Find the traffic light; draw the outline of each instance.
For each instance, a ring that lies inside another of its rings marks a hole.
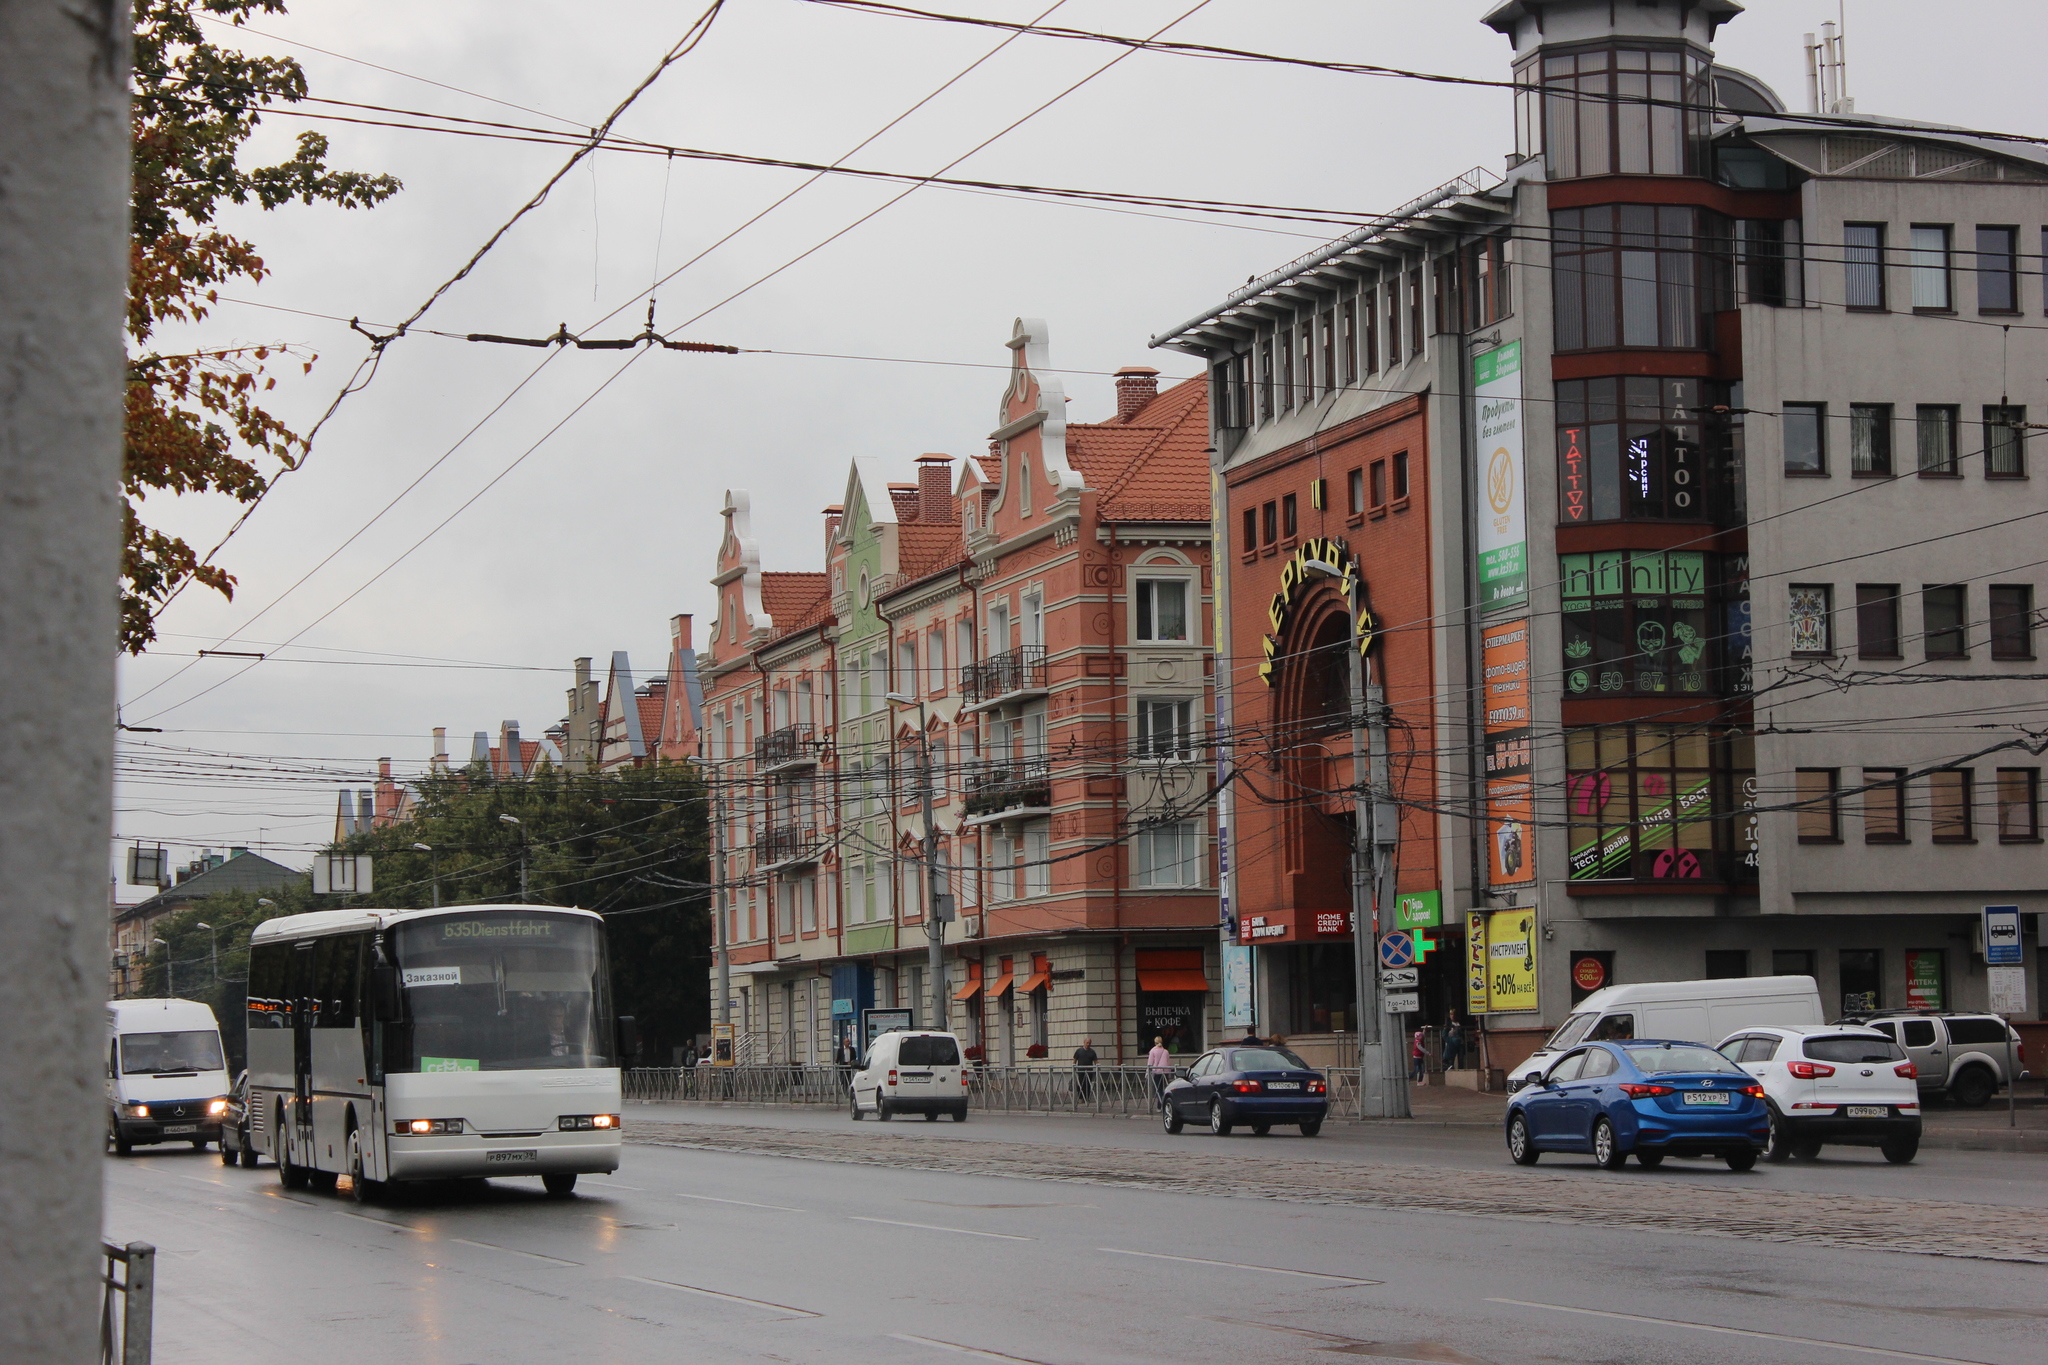
[[[1414,944],[1414,961],[1418,964],[1426,962],[1429,954],[1439,946],[1426,929],[1415,929],[1410,931]]]

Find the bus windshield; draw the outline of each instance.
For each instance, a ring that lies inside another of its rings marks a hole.
[[[392,934],[405,1004],[405,1024],[387,1044],[387,1072],[482,1071],[606,1067],[613,1065],[613,1023],[600,924],[583,918],[521,910],[445,916],[399,925]]]

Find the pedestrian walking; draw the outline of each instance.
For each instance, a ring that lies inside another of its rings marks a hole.
[[[1465,1035],[1463,1023],[1456,1012],[1452,1011],[1449,1016],[1443,1039],[1443,1066],[1446,1071],[1463,1068]]]
[[[1092,1100],[1094,1092],[1095,1072],[1099,1056],[1092,1046],[1092,1038],[1084,1038],[1082,1045],[1073,1052],[1077,1096],[1083,1100]]]
[[[1419,1084],[1425,1080],[1426,1058],[1424,1038],[1424,1030],[1418,1026],[1411,1038],[1411,1082]]]
[[[1156,1099],[1161,1098],[1167,1085],[1172,1078],[1175,1067],[1172,1057],[1165,1045],[1163,1036],[1158,1036],[1147,1058],[1148,1065]]]
[[[694,1039],[683,1046],[680,1063],[684,1069],[691,1069],[695,1067],[697,1062],[697,1054]]]

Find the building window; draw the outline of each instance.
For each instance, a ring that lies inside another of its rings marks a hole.
[[[1283,413],[1291,410],[1296,401],[1295,384],[1294,330],[1291,326],[1280,330],[1277,339],[1280,366],[1279,383],[1279,411]]]
[[[1978,311],[1988,314],[2018,313],[2017,272],[2017,228],[2004,226],[1987,227],[1979,226],[1976,230],[1976,274]]]
[[[1214,386],[1214,410],[1216,427],[1224,429],[1240,429],[1249,425],[1251,416],[1251,353],[1247,351],[1225,358],[1212,367],[1212,382]]]
[[[1792,475],[1826,474],[1826,408],[1824,404],[1796,402],[1783,404],[1782,423],[1785,473]]]
[[[1259,545],[1258,528],[1258,509],[1248,506],[1243,513],[1243,526],[1242,551],[1248,556],[1256,552]]]
[[[2033,589],[2030,584],[1992,585],[1989,589],[1989,629],[1991,657],[1996,660],[2027,660],[2035,657],[2032,639],[2033,617]]]
[[[1359,378],[1358,336],[1358,299],[1354,296],[1344,298],[1341,307],[1341,333],[1337,342],[1341,367],[1340,382],[1346,386],[1354,385]]]
[[[1838,968],[1843,1012],[1866,1013],[1879,1009],[1883,998],[1882,985],[1882,960],[1881,949],[1841,949],[1838,954]],[[1931,1036],[1933,1026],[1929,1023],[1928,1030]]]
[[[1983,409],[1983,444],[1986,476],[1993,478],[2016,478],[2025,476],[2024,450],[2026,407],[2003,405],[1986,405]]]
[[[1319,330],[1322,353],[1319,379],[1324,393],[1334,389],[1340,382],[1337,366],[1337,321],[1335,308],[1323,310]]]
[[[1370,466],[1370,500],[1372,508],[1376,510],[1385,508],[1387,499],[1386,461],[1373,461]]]
[[[1622,347],[1651,348],[1700,348],[1707,345],[1703,314],[1732,304],[1726,295],[1729,220],[1711,212],[1684,207],[1623,204],[1554,211],[1552,215],[1557,350],[1568,351]]]
[[[1708,556],[1699,551],[1602,551],[1560,557],[1565,691],[1568,696],[1704,694],[1711,690],[1710,617],[1707,592]]]
[[[1698,173],[1708,126],[1708,62],[1686,50],[1618,48],[1546,56],[1519,69],[1517,83],[1542,88],[1543,149],[1548,177],[1554,180],[1614,174],[1688,175]]]
[[[1363,371],[1368,375],[1376,373],[1380,367],[1378,291],[1376,285],[1368,285],[1360,291],[1359,302],[1363,317]]]
[[[1850,404],[1851,473],[1855,475],[1888,476],[1892,473],[1892,404]]]
[[[1291,493],[1283,496],[1281,503],[1282,539],[1292,540],[1298,536],[1298,508],[1297,495]]]
[[[1972,771],[1968,769],[1945,769],[1930,774],[1930,815],[1933,841],[1939,843],[1959,843],[1974,842],[1972,835]]]
[[[1948,311],[1952,309],[1951,277],[1951,227],[1944,225],[1913,225],[1910,229],[1909,262],[1912,306],[1916,311]]]
[[[1611,725],[1566,731],[1569,878],[1573,880],[1609,880],[1731,882],[1756,878],[1756,816],[1740,806],[1739,794],[1753,778],[1753,746],[1746,733],[1662,725]]]
[[[1268,336],[1260,340],[1258,351],[1259,359],[1258,363],[1259,377],[1258,416],[1262,423],[1272,418],[1276,412],[1274,400],[1273,338]]]
[[[1897,584],[1858,584],[1857,589],[1857,643],[1859,659],[1900,659],[1900,592]]]
[[[1922,476],[1955,476],[1958,472],[1957,430],[1960,410],[1953,405],[1919,405],[1916,409],[1917,470]]]
[[[1162,759],[1182,759],[1191,757],[1193,752],[1192,701],[1187,699],[1164,700],[1143,699],[1138,702],[1138,753],[1141,758]]]
[[[1727,387],[1684,378],[1629,377],[1557,382],[1560,524],[1567,526],[1624,519],[1715,520],[1731,510],[1733,482],[1728,475],[1731,432],[1725,427],[1715,430],[1713,447],[1703,447],[1699,415],[1701,404],[1728,401]]]
[[[1752,219],[1738,221],[1743,294],[1747,302],[1772,306],[1800,305],[1802,277],[1800,224],[1798,220]]]
[[[1278,538],[1277,502],[1269,501],[1263,505],[1262,514],[1263,543],[1269,546],[1274,544]]]
[[[946,690],[948,685],[946,667],[946,647],[944,626],[935,625],[929,628],[927,635],[927,660],[928,680],[925,690],[935,692]]]
[[[1185,579],[1139,579],[1136,586],[1137,614],[1137,639],[1141,641],[1164,642],[1186,642],[1189,637],[1188,584]]]
[[[1880,223],[1849,223],[1844,225],[1845,277],[1845,304],[1851,310],[1884,310],[1886,305],[1884,251],[1885,225]]]
[[[1409,271],[1408,278],[1409,300],[1409,339],[1411,356],[1420,356],[1424,348],[1424,281],[1422,269],[1418,266]]]
[[[1400,315],[1400,290],[1399,277],[1396,273],[1385,286],[1386,350],[1387,369],[1392,370],[1400,366],[1402,359]]]
[[[2002,768],[1997,771],[1997,785],[1996,794],[2000,842],[2038,842],[2040,837],[2039,816],[2039,796],[2040,772],[2039,768]]]
[[[1315,361],[1315,339],[1316,325],[1314,314],[1301,318],[1298,327],[1298,362],[1297,371],[1300,387],[1300,393],[1297,401],[1304,407],[1316,397],[1318,376]]]
[[[1710,949],[1705,952],[1705,974],[1703,979],[1742,979],[1748,976],[1748,949]]]
[[[915,637],[906,637],[897,643],[897,687],[901,690],[913,694],[920,690],[917,649]]]
[[[1795,655],[1828,655],[1833,653],[1831,625],[1831,585],[1789,585],[1790,652]]]
[[[1904,807],[1904,786],[1905,770],[1892,768],[1863,768],[1862,773],[1864,842],[1871,844],[1891,844],[1907,842]]]
[[[1840,843],[1838,791],[1839,787],[1839,769],[1799,769],[1796,773],[1796,786],[1798,843]]]
[[[1349,472],[1347,480],[1349,513],[1356,517],[1365,511],[1365,476],[1363,468],[1355,468]]]
[[[1022,841],[1023,864],[1021,868],[1023,888],[1021,893],[1026,897],[1041,897],[1049,894],[1051,889],[1051,868],[1049,862],[1049,825],[1042,821],[1026,825]]]
[[[1929,585],[1923,587],[1923,641],[1926,659],[1959,659],[1968,657],[1967,585]]]
[[[1196,821],[1182,820],[1149,826],[1140,831],[1135,841],[1135,885],[1152,888],[1192,886],[1200,884],[1198,827]]]
[[[1409,472],[1409,454],[1405,450],[1392,455],[1392,497],[1397,502],[1407,499],[1410,495]]]

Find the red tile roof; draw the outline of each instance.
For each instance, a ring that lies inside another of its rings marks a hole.
[[[659,742],[662,731],[664,705],[666,696],[666,684],[650,685],[646,693],[636,695],[643,738],[651,751]]]
[[[1108,521],[1207,521],[1211,520],[1207,379],[1197,376],[1162,392],[1125,422],[1070,425],[1066,444],[1070,463],[1098,493],[1099,516]]]
[[[962,528],[958,522],[942,523],[908,523],[900,525],[898,531],[898,553],[899,575],[906,580],[918,578],[958,562],[965,557]]]
[[[761,575],[763,605],[780,634],[800,618],[827,588],[827,574],[820,572],[765,572]]]

